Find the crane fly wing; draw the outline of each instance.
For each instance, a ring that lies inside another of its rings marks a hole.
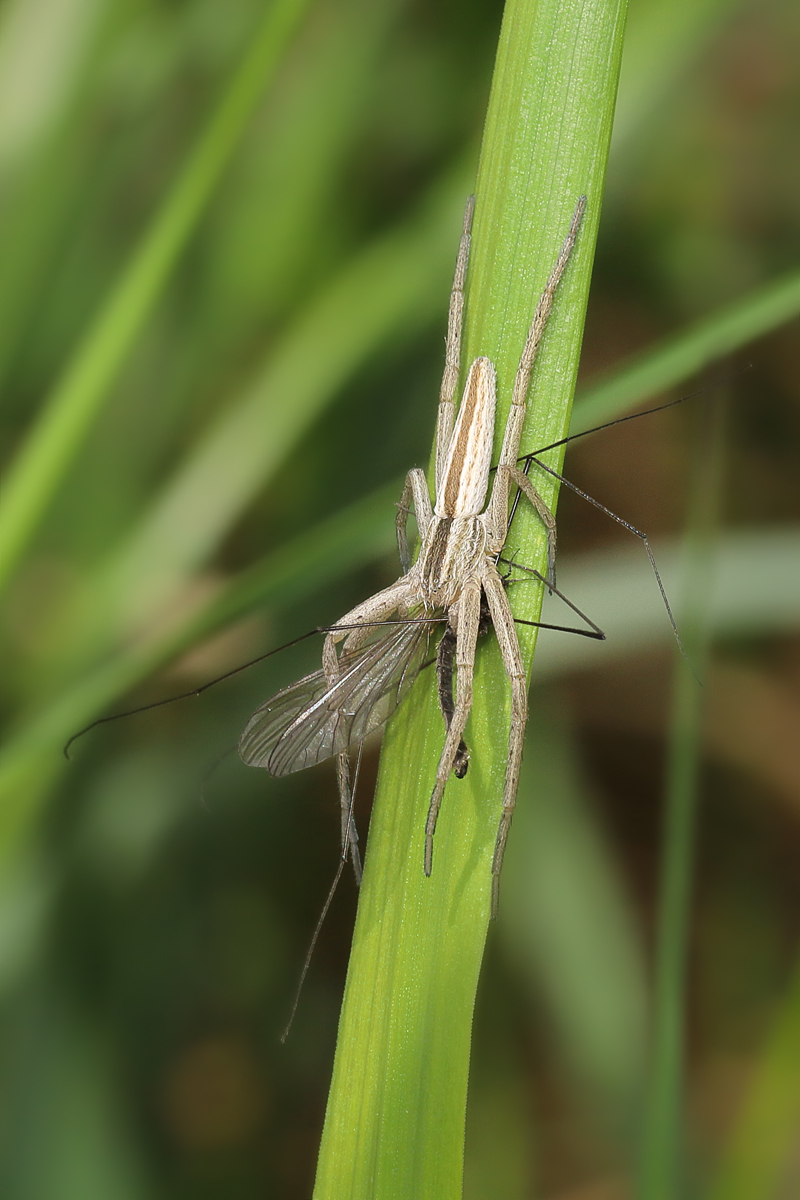
[[[239,755],[247,765],[266,768],[273,776],[281,776],[301,770],[333,756],[361,740],[384,723],[409,691],[425,660],[429,640],[430,624],[418,622],[381,630],[375,638],[351,652],[343,651],[339,658],[339,679],[330,687],[323,670],[318,670],[278,693],[257,709],[248,722],[239,743]]]

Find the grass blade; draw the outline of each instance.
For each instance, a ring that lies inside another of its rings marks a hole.
[[[140,243],[109,300],[49,399],[7,478],[4,505],[0,521],[0,587],[7,579],[79,448],[115,377],[179,256],[236,145],[246,123],[281,60],[282,54],[310,0],[274,0],[250,49],[164,203]]]
[[[465,1103],[473,1004],[489,915],[490,869],[508,729],[507,691],[496,648],[487,647],[478,669],[472,725],[473,764],[465,781],[447,790],[437,837],[433,875],[427,880],[421,872],[425,817],[443,732],[432,686],[423,684],[386,733],[315,1193],[316,1198],[457,1197],[461,1191]],[[535,4],[512,1],[506,9],[478,179],[473,259],[469,287],[466,361],[483,352],[497,363],[500,397],[499,428],[508,409],[510,385],[532,312],[581,193],[588,196],[587,217],[545,340],[534,383],[536,399],[525,444],[539,444],[560,437],[568,425],[621,53],[624,5],[610,1],[567,6],[553,0]],[[528,561],[540,564],[546,547],[535,520],[525,520],[514,530]],[[529,663],[534,638],[525,643]]]
[[[703,709],[703,690],[694,673],[705,674],[710,650],[709,596],[714,565],[713,536],[721,470],[721,442],[716,404],[703,411],[707,436],[698,440],[684,604],[680,623],[693,672],[684,661],[677,661],[663,826],[658,907],[655,981],[656,989],[649,1086],[646,1102],[639,1195],[642,1200],[672,1200],[685,1193],[683,1150],[683,1077],[685,1054],[685,1001],[696,809],[699,787],[701,722]]]

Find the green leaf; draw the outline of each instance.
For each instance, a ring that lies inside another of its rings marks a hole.
[[[686,989],[696,818],[700,789],[701,736],[705,694],[700,681],[708,666],[711,642],[710,600],[715,563],[716,530],[722,470],[722,430],[717,404],[700,411],[704,436],[698,438],[690,510],[690,528],[687,540],[682,631],[689,662],[676,658],[662,828],[655,958],[655,989],[648,1086],[645,1102],[638,1196],[643,1200],[672,1200],[686,1191],[684,1072],[686,1061]]]
[[[315,1192],[316,1198],[457,1197],[461,1191],[464,1121],[472,1011],[489,915],[490,872],[505,764],[509,721],[508,690],[496,647],[481,651],[471,729],[472,762],[467,779],[448,786],[437,833],[432,878],[422,872],[425,818],[442,741],[442,723],[431,679],[422,680],[386,734]],[[608,1],[569,5],[553,0],[534,4],[512,0],[506,8],[476,190],[477,204],[468,303],[466,360],[487,353],[497,365],[500,396],[498,426],[503,429],[511,384],[531,316],[564,237],[579,195],[589,197],[584,225],[557,301],[537,366],[525,445],[540,445],[564,435],[568,426],[621,53],[624,5]],[[545,540],[535,518],[523,513],[513,535],[527,561],[542,566]],[[541,598],[528,589],[524,615],[534,618]],[[535,638],[525,637],[526,662],[530,663]],[[554,488],[542,483],[546,501],[554,501]]]

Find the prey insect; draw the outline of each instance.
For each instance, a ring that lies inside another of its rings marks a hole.
[[[397,515],[397,538],[403,574],[396,582],[349,611],[325,637],[321,669],[269,698],[251,717],[238,744],[242,761],[279,777],[337,755],[343,818],[343,848],[358,853],[351,817],[348,749],[383,724],[407,694],[426,659],[432,622],[447,621],[438,651],[439,692],[446,730],[426,823],[424,872],[431,875],[435,828],[449,774],[463,777],[469,763],[464,734],[473,699],[473,676],[479,631],[488,623],[494,628],[511,692],[511,718],[501,812],[492,865],[492,911],[496,912],[499,876],[516,799],[527,716],[527,682],[513,616],[498,563],[507,538],[511,492],[519,492],[531,503],[546,528],[548,545],[546,584],[555,589],[556,526],[554,517],[518,463],[532,369],[559,284],[577,239],[586,201],[581,197],[532,319],[516,373],[511,404],[492,487],[489,491],[496,404],[496,370],[488,357],[477,357],[469,369],[458,411],[455,403],[460,367],[465,284],[474,198],[467,205],[450,303],[445,363],[438,410],[435,457],[435,497],[432,503],[424,473],[418,467],[408,472]],[[412,564],[406,525],[413,505],[420,541],[419,555]],[[456,670],[455,701],[452,688],[453,661]]]

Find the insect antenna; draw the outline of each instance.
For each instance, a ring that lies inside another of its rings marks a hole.
[[[199,696],[214,686],[227,680],[261,662],[312,637],[334,631],[385,625],[396,625],[425,622],[430,623],[440,623],[444,618],[412,618],[414,619],[356,623],[344,625],[319,626],[234,668],[194,689],[164,698],[120,712],[97,718],[72,735],[65,744],[62,751],[65,758],[71,762],[70,748],[75,742],[94,729],[102,725],[133,716],[183,700]]]
[[[353,844],[349,836],[344,838],[339,864],[311,938],[295,992],[289,1018],[279,1040],[283,1045],[289,1036],[299,1005],[300,999],[316,945],[345,867],[348,855],[348,850]],[[346,814],[346,824],[348,831],[353,825],[353,810],[363,749],[363,740],[360,742],[352,788],[349,792],[349,801]]]
[[[117,713],[98,718],[72,735],[63,747],[64,757],[70,760],[70,748],[76,741],[95,728],[101,725],[132,716],[173,703],[198,696],[211,688],[256,664],[317,634],[319,630],[313,629],[213,679],[194,689],[142,705]]]

